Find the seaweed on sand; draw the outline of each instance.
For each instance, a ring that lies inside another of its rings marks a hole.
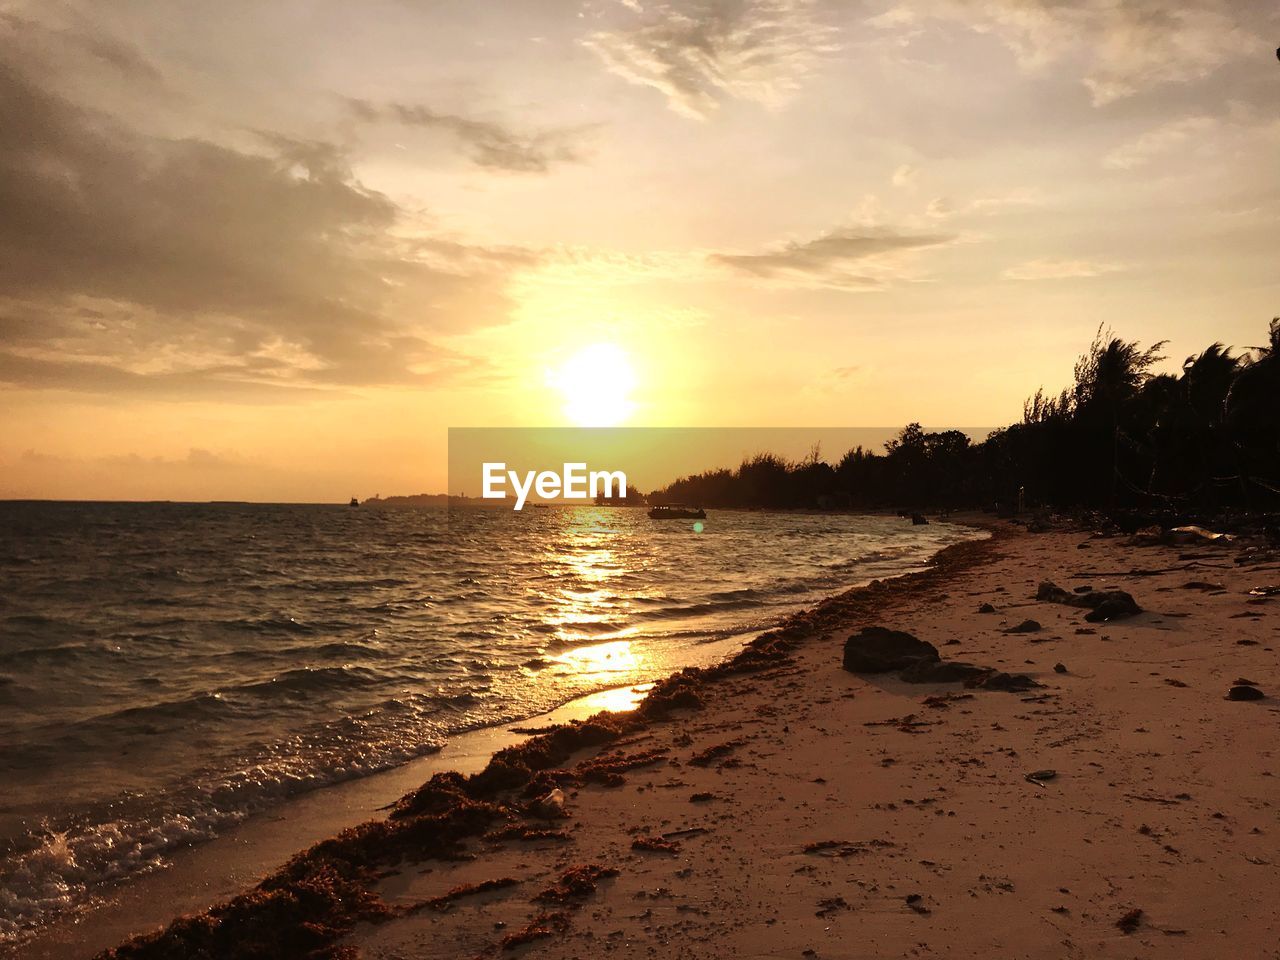
[[[570,834],[565,831],[535,828],[530,828],[518,823],[513,823],[483,835],[483,840],[491,842],[500,842],[512,840],[531,842],[552,840],[557,841],[566,841],[570,839]]]
[[[536,901],[562,904],[579,902],[594,893],[600,880],[619,875],[617,869],[597,864],[580,864],[565,871],[557,882],[549,886],[534,897]]]
[[[681,848],[678,843],[655,836],[646,836],[633,839],[631,846],[633,850],[678,854]]]
[[[501,942],[503,950],[511,950],[534,941],[553,936],[568,929],[569,923],[567,915],[561,912],[541,914],[534,918],[523,928],[506,935]]]
[[[690,760],[691,764],[704,767],[708,766],[717,759],[726,756],[742,744],[742,740],[733,740],[711,746],[695,754]]]
[[[338,958],[334,943],[359,922],[382,919],[390,915],[385,905],[365,887],[367,877],[345,877],[334,867],[325,867],[297,879],[272,878],[254,890],[199,915],[181,918],[164,931],[135,938],[103,955],[120,960],[171,960],[177,956],[189,960],[223,960],[230,957],[246,960],[271,960],[278,957]]]
[[[576,766],[575,772],[580,781],[586,783],[597,783],[607,786],[618,786],[625,782],[622,772],[631,770],[661,762],[667,758],[667,751],[662,749],[653,749],[646,751],[630,754],[618,752],[586,760]]]
[[[443,912],[451,908],[456,901],[468,897],[482,894],[517,885],[520,881],[511,877],[504,877],[495,879],[486,880],[476,884],[465,884],[454,887],[442,895],[430,899],[420,904],[418,908],[427,908]]]

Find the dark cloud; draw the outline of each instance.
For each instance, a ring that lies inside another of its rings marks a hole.
[[[455,138],[464,145],[474,163],[483,167],[517,173],[546,173],[554,164],[576,162],[582,160],[581,145],[582,130],[563,129],[523,133],[496,122],[436,111],[423,105],[398,103],[379,105],[363,100],[353,99],[348,102],[354,117],[365,122],[392,122],[410,127],[439,131]]]
[[[858,289],[877,289],[904,274],[901,265],[903,255],[952,242],[955,235],[936,233],[906,233],[882,227],[861,226],[841,228],[807,241],[793,241],[763,253],[745,254],[713,253],[710,258],[713,262],[754,277],[800,285],[814,285]]]
[[[46,24],[5,13],[0,13],[0,25],[6,45],[12,50],[19,51],[29,57],[48,57],[53,51],[79,58],[88,58],[130,80],[153,84],[162,81],[161,71],[133,46],[103,33]]]
[[[340,151],[331,145],[263,133],[256,153],[194,138],[173,140],[144,135],[51,91],[13,63],[0,64],[0,356],[0,381],[104,391],[229,392],[240,382],[261,388],[427,382],[467,370],[473,365],[432,343],[437,335],[503,320],[507,305],[502,292],[506,272],[534,259],[528,251],[477,248],[454,240],[400,236],[402,212],[390,199],[358,183]]]

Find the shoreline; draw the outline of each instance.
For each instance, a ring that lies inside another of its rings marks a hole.
[[[381,816],[394,803],[439,772],[478,773],[497,751],[522,744],[534,736],[532,729],[583,720],[599,712],[618,712],[633,708],[657,680],[606,688],[577,696],[549,710],[523,718],[465,730],[451,737],[440,749],[402,764],[367,776],[334,783],[288,798],[268,810],[256,812],[221,835],[175,852],[168,866],[131,879],[126,885],[110,892],[110,898],[58,919],[33,938],[12,944],[0,944],[0,958],[23,956],[24,960],[87,960],[131,937],[167,924],[174,916],[201,911],[251,888],[297,852],[368,819]],[[751,631],[707,643],[708,649],[721,650],[710,662],[728,657],[744,644]],[[158,908],[155,897],[162,896],[166,905]]]
[[[886,584],[897,585],[897,589],[902,589],[900,585],[907,581],[913,581],[919,577],[930,575],[939,569],[944,557],[950,557],[955,550],[971,549],[989,543],[988,538],[978,540],[970,540],[944,548],[930,558],[926,566],[915,571],[910,571],[887,581],[880,581],[874,580],[866,584],[847,589],[840,594],[830,596],[811,607],[789,614],[778,621],[776,626],[765,631],[750,644],[739,644],[739,654],[735,657],[722,658],[709,667],[695,667],[682,669],[658,682],[657,686],[659,698],[663,695],[662,687],[668,685],[675,681],[677,686],[683,683],[689,675],[701,675],[701,673],[713,673],[742,658],[742,654],[754,654],[754,646],[759,645],[759,640],[767,636],[770,644],[776,641],[776,635],[781,631],[786,631],[788,623],[813,616],[828,606],[852,595],[859,594],[863,591],[881,588]],[[70,945],[55,940],[51,945],[50,951],[43,954],[36,954],[35,956],[47,957],[51,960],[69,960],[73,957],[79,957],[86,956],[86,952],[78,945]],[[412,777],[424,764],[441,765],[449,759],[448,748],[438,754],[434,754],[417,762],[389,773],[397,773],[401,774],[400,780],[407,776]],[[504,753],[516,753],[531,748],[538,749],[539,742],[548,740],[548,735],[530,737],[521,742],[512,750],[504,750]],[[489,751],[479,750],[472,756],[472,760],[485,759],[491,769],[495,761],[503,751]],[[476,733],[497,733],[497,740],[504,739],[503,735],[510,724],[503,724],[503,727],[486,728],[482,731],[476,731]],[[269,883],[273,877],[277,878],[289,870],[289,863],[282,869],[268,877],[264,883]],[[660,698],[657,702],[659,706],[658,713],[666,713],[670,707]],[[463,771],[453,771],[441,774],[444,778],[453,777],[454,773]],[[104,932],[94,940],[102,940],[109,938],[109,934]],[[328,790],[315,792],[319,794],[332,795],[333,787]],[[133,925],[135,934],[137,925],[130,919],[124,922],[128,925]],[[143,946],[143,955],[152,955],[150,950]],[[302,798],[303,802],[317,795],[313,794]],[[311,849],[314,850],[324,846],[324,841]],[[128,904],[124,904],[123,912],[128,915]],[[681,692],[677,690],[675,700],[680,700]],[[352,828],[344,831],[345,835],[359,828]],[[215,899],[215,897],[201,896],[201,900]],[[367,781],[355,781],[355,786],[361,785]],[[353,818],[345,820],[347,824],[353,823]],[[480,763],[473,763],[471,767],[479,767]],[[388,777],[387,773],[379,774],[379,777]],[[417,781],[414,786],[422,786],[421,781]],[[188,909],[201,909],[201,906],[194,906]],[[753,664],[748,668],[757,668],[758,664]],[[160,946],[160,943],[152,943],[152,947]],[[594,695],[584,699],[589,700],[599,695]],[[163,879],[157,876],[157,881],[163,883]],[[461,764],[451,764],[452,769]],[[350,785],[338,785],[339,789]],[[141,946],[144,941],[141,937],[139,942]],[[174,911],[170,910],[168,915],[172,916]],[[654,700],[653,696],[650,696],[649,700]],[[630,714],[622,714],[622,716],[630,716]],[[293,864],[299,858],[294,858]],[[218,844],[218,840],[211,843]],[[133,895],[128,898],[134,900]],[[472,776],[472,781],[477,777]],[[296,850],[296,845],[291,849]],[[368,822],[363,826],[369,826]],[[119,942],[118,938],[113,942]],[[165,951],[161,950],[161,955]],[[43,942],[41,947],[45,946]]]
[[[1022,956],[1274,956],[1280,921],[1274,902],[1280,831],[1274,806],[1274,756],[1256,730],[1280,714],[1273,696],[1254,704],[1224,701],[1232,677],[1250,677],[1267,692],[1278,689],[1266,597],[1250,597],[1245,583],[1280,580],[1280,562],[1234,565],[1228,549],[1130,545],[1127,539],[1069,531],[1034,534],[997,524],[995,537],[945,548],[924,571],[848,590],[786,620],[722,666],[681,672],[659,683],[637,710],[565,725],[496,754],[478,775],[440,774],[401,801],[388,819],[363,824],[303,852],[248,895],[118,949],[113,957],[148,958],[211,950],[220,957],[248,956],[247,931],[273,924],[277,956],[361,957],[512,955],[580,956],[585,950],[646,957],[658,946],[689,956],[1017,955]],[[848,673],[839,666],[843,638],[857,625],[906,629],[954,658],[1025,675],[1042,685],[1027,695]],[[1130,590],[1146,610],[1134,618],[1087,627],[1080,608],[1033,599],[1042,579]],[[561,789],[569,819],[540,819],[536,802],[553,788]],[[1029,634],[1010,629],[1032,616],[1044,625]],[[287,931],[311,930],[305,943]]]
[[[172,853],[165,867],[142,874],[74,912],[58,918],[30,938],[0,945],[0,957],[20,956],[34,960],[86,960],[132,936],[161,927],[173,917],[202,911],[253,887],[298,851],[369,819],[383,816],[389,807],[437,773],[454,771],[465,774],[478,773],[496,752],[529,741],[527,729],[583,720],[599,711],[616,712],[632,708],[638,699],[634,692],[669,679],[671,671],[655,680],[599,690],[578,696],[545,712],[468,730],[451,737],[441,749],[369,776],[337,782],[286,799],[274,807],[255,813],[218,836]],[[752,638],[816,607],[802,607],[761,625],[689,647],[673,673],[717,666],[743,650]],[[918,570],[908,570],[894,580],[932,568],[937,552]],[[841,594],[862,588],[862,584],[844,588]],[[834,597],[819,599],[818,607]]]

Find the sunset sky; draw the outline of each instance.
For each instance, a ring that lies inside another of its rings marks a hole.
[[[0,497],[322,500],[444,490],[446,428],[580,423],[585,399],[602,390],[613,419],[632,425],[769,426],[994,426],[1013,421],[1037,386],[1060,390],[1100,323],[1143,343],[1167,338],[1168,369],[1215,340],[1253,346],[1280,309],[1280,62],[1280,8],[1272,1],[926,0],[922,2],[569,0],[330,2],[0,2]]]

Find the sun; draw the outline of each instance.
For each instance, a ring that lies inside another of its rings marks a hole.
[[[563,412],[574,425],[586,427],[602,427],[615,426],[625,421],[636,408],[629,395],[636,385],[635,372],[625,351],[613,343],[597,343],[581,349],[548,375],[548,383],[561,393],[564,401]]]

